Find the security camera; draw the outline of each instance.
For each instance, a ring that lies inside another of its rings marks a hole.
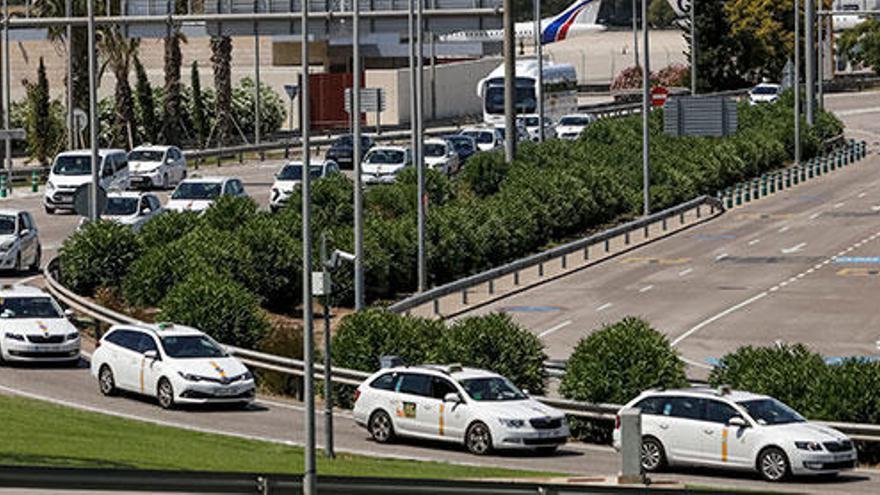
[[[339,267],[341,261],[346,261],[352,263],[355,261],[356,257],[354,254],[339,250],[334,250],[330,258],[327,263],[327,268],[334,270]]]

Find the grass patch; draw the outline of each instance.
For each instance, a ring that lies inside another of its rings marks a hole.
[[[124,468],[254,472],[272,473],[301,473],[303,468],[303,449],[295,447],[173,428],[62,407],[35,400],[0,395],[0,408],[4,419],[2,439],[0,443],[0,464],[61,467]],[[499,468],[455,465],[445,463],[373,458],[339,453],[334,461],[318,455],[318,471],[320,475],[439,478],[499,478],[549,476],[553,474],[529,471],[517,471]]]

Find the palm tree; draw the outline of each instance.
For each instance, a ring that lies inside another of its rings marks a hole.
[[[232,95],[231,74],[232,42],[230,36],[212,36],[211,41],[212,54],[211,59],[213,67],[215,93],[215,127],[216,143],[220,146],[226,144],[231,133],[231,107]]]
[[[113,26],[102,29],[98,44],[98,49],[105,59],[102,65],[101,74],[108,65],[112,71],[116,80],[115,91],[115,116],[112,135],[113,145],[133,148],[137,139],[137,129],[132,92],[129,82],[130,69],[137,54],[141,39],[135,38],[127,38],[118,26]]]
[[[185,36],[180,32],[179,25],[174,25],[164,40],[164,73],[165,77],[163,110],[162,117],[162,133],[163,141],[167,144],[181,145],[184,130],[182,124],[181,67],[182,63],[181,42],[186,42]],[[187,8],[186,0],[174,0],[174,14],[186,13]]]

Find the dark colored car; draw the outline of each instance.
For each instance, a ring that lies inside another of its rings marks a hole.
[[[450,143],[451,143],[459,157],[459,167],[465,163],[467,159],[476,153],[477,149],[476,144],[473,138],[468,136],[458,134],[456,135],[447,135],[442,137]]]
[[[347,168],[353,168],[353,136],[349,134],[341,136],[335,140],[329,149],[326,154],[326,159],[334,161],[342,167]],[[369,149],[373,147],[374,142],[370,137],[361,135],[361,155],[360,160],[362,160]]]

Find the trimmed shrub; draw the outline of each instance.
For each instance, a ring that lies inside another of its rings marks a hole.
[[[850,358],[838,364],[827,366],[819,391],[818,410],[814,411],[814,417],[838,421],[860,423],[880,424],[880,362],[871,362],[856,358]]]
[[[264,301],[264,305],[272,309],[285,310],[295,307],[301,297],[302,277],[302,247],[299,237],[283,230],[276,216],[261,212],[252,217],[234,233],[236,240],[249,252],[254,273],[249,287]]]
[[[250,291],[227,276],[206,272],[200,272],[192,275],[169,291],[160,306],[161,310],[158,319],[195,327],[207,333],[222,343],[252,349],[268,331],[269,325],[266,316],[260,307],[258,298]]]
[[[144,225],[137,235],[139,242],[144,249],[147,249],[169,243],[179,239],[199,226],[201,219],[197,213],[188,211],[186,212],[166,211],[152,219]]]
[[[507,173],[508,167],[501,152],[484,153],[476,154],[469,158],[462,170],[461,175],[462,179],[472,192],[480,197],[485,197],[497,193]]]
[[[457,321],[443,333],[441,357],[445,363],[460,363],[475,367],[489,369],[508,378],[518,386],[536,394],[543,394],[545,387],[544,362],[547,357],[544,351],[544,345],[534,334],[512,321],[509,315],[497,313],[484,316],[469,317]]]
[[[559,391],[567,398],[598,403],[609,403],[624,404],[646,389],[657,387],[675,388],[687,385],[683,363],[670,345],[666,337],[653,329],[643,319],[628,316],[619,322],[606,326],[580,341],[569,358]]]
[[[223,195],[217,198],[214,202],[203,214],[202,221],[206,226],[220,230],[231,231],[236,229],[255,216],[258,206],[254,200],[248,196],[239,197]]]
[[[90,296],[99,287],[119,287],[133,262],[138,259],[141,250],[135,235],[130,228],[111,221],[99,221],[86,224],[65,240],[60,250],[60,257],[62,280],[65,285],[75,292]]]

